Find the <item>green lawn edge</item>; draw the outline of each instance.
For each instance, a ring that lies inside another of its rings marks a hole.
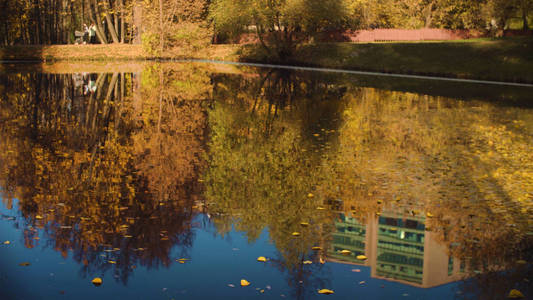
[[[292,58],[283,60],[272,60],[258,45],[214,45],[205,51],[201,51],[194,55],[183,52],[177,55],[162,57],[153,57],[145,54],[139,45],[68,45],[46,46],[16,46],[0,47],[0,60],[19,61],[31,60],[48,62],[59,61],[112,61],[174,59],[189,59],[187,58],[240,62],[272,63],[296,66],[318,67],[351,70],[460,78],[525,83],[533,83],[533,37],[521,37],[517,38],[463,40],[465,41],[427,42],[354,43],[327,43],[302,45],[296,51]]]

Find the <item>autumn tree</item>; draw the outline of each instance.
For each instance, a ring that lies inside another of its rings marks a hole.
[[[250,31],[256,33],[262,46],[271,56],[283,59],[291,55],[297,45],[308,40],[317,33],[325,30],[342,28],[345,21],[345,7],[343,1],[331,0],[304,0],[284,1],[250,0],[244,1],[214,0],[209,11],[217,33],[224,33],[231,36]]]

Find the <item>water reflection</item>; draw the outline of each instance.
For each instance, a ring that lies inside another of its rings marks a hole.
[[[46,234],[48,245],[66,256],[70,253],[83,266],[81,272],[85,274],[112,272],[126,284],[129,275],[137,265],[155,268],[171,265],[175,260],[169,256],[172,246],[179,245],[184,258],[193,240],[191,220],[197,212],[194,208],[200,189],[198,178],[202,163],[200,159],[206,119],[200,105],[206,96],[201,93],[185,96],[177,91],[166,89],[150,80],[164,75],[165,70],[158,70],[151,74],[90,74],[88,78],[97,78],[88,92],[75,75],[27,74],[23,76],[6,76],[4,85],[16,88],[5,92],[2,104],[1,183],[4,201],[9,208],[13,198],[18,199],[21,212],[27,223],[24,233],[25,245],[30,248],[38,244],[38,230]],[[141,84],[141,77],[150,84]]]
[[[399,216],[393,211],[388,211],[379,216],[372,216],[367,219],[367,224],[361,224],[354,218],[341,214],[335,224],[336,228],[328,254],[329,260],[358,265],[371,266],[371,277],[392,280],[396,280],[403,283],[425,288],[433,287],[466,278],[466,263],[448,255],[446,247],[435,239],[432,232],[425,231],[425,219],[421,217],[411,217]],[[351,254],[347,256],[339,253],[345,249],[351,250]],[[368,259],[364,261],[357,259],[357,255],[365,255]]]
[[[466,279],[458,288],[464,297],[485,298],[484,287],[502,281],[506,287],[491,293],[502,297],[513,287],[531,293],[525,280],[531,272],[533,173],[533,111],[526,107],[503,106],[497,101],[465,100],[361,87],[340,78],[320,78],[315,74],[266,70],[241,70],[233,75],[190,64],[148,64],[142,73],[81,74],[69,75],[28,73],[14,73],[0,77],[0,188],[4,205],[11,209],[13,198],[18,200],[22,218],[11,220],[19,229],[27,247],[47,246],[74,257],[81,268],[82,277],[110,273],[124,284],[139,265],[152,270],[171,267],[179,257],[190,258],[195,239],[195,228],[209,228],[204,224],[195,224],[195,215],[206,214],[217,236],[227,237],[234,229],[245,234],[249,243],[254,243],[266,229],[277,252],[267,264],[282,273],[294,299],[306,299],[316,296],[316,290],[334,285],[328,266],[335,263],[370,266],[372,278],[391,280],[423,289]],[[349,255],[340,254],[340,250],[351,250]],[[178,247],[178,257],[170,252]]]

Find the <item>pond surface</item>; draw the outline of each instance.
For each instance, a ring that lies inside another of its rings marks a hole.
[[[8,66],[0,75],[0,299],[456,299],[504,299],[514,289],[531,298],[533,271],[533,88],[492,86],[445,82],[186,63],[143,64],[134,72],[119,69],[96,73],[74,73]],[[97,287],[90,282],[97,277],[104,282]],[[323,289],[335,291],[332,295],[318,294]],[[243,278],[250,285],[240,286]]]

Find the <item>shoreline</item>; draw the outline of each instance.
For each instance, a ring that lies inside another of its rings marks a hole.
[[[212,45],[204,51],[197,51],[194,56],[184,52],[171,56],[155,57],[144,54],[141,45],[120,44],[116,45],[62,45],[40,46],[14,46],[0,47],[0,69],[5,69],[5,65],[25,64],[76,63],[117,64],[115,63],[190,60],[201,60],[234,63],[273,65],[277,67],[307,69],[311,68],[335,72],[358,73],[379,73],[386,76],[410,78],[440,78],[444,80],[489,82],[533,85],[533,38],[521,38],[519,39],[501,39],[485,41],[448,41],[428,43],[338,43],[306,45],[299,48],[293,58],[283,61],[268,59],[259,48],[249,45]]]

